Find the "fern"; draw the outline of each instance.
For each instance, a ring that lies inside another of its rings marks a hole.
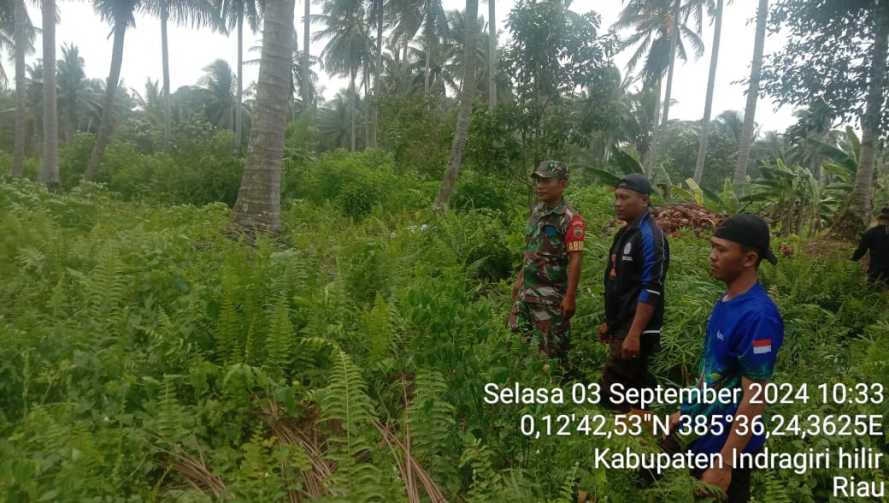
[[[180,442],[188,435],[186,414],[183,407],[179,402],[176,395],[175,380],[178,376],[166,375],[164,377],[161,397],[157,405],[156,416],[156,429],[158,434],[165,440],[176,445]]]
[[[765,470],[763,474],[765,489],[764,501],[771,503],[790,503],[791,501],[790,497],[787,492],[784,482],[770,470]]]
[[[577,482],[576,478],[578,469],[578,465],[576,462],[575,464],[565,477],[559,491],[559,496],[552,501],[552,503],[574,503],[574,490]]]
[[[254,365],[258,364],[259,358],[259,349],[263,341],[263,339],[257,334],[258,330],[257,328],[259,324],[257,314],[251,317],[244,345],[244,352],[243,363],[250,365]]]
[[[59,277],[59,279],[53,288],[47,304],[53,316],[58,317],[62,316],[62,311],[66,305],[65,273],[63,272]]]
[[[240,339],[240,323],[235,307],[233,297],[233,288],[224,279],[224,283],[222,302],[216,328],[216,341],[218,360],[221,364],[238,363],[242,362],[242,351]]]
[[[455,426],[454,416],[455,408],[442,398],[447,390],[447,385],[440,373],[429,370],[422,370],[417,373],[413,398],[405,413],[405,418],[412,440],[412,454],[420,463],[444,480],[450,480],[454,474],[452,464],[445,459],[451,443],[450,438]]]
[[[42,272],[43,266],[47,256],[39,250],[31,247],[24,247],[19,250],[16,260],[20,267],[24,270],[38,274]]]
[[[390,316],[390,308],[381,294],[377,293],[374,303],[373,308],[363,313],[362,317],[364,332],[364,339],[367,346],[368,356],[368,360],[374,362],[382,360],[386,355],[390,347],[392,340],[393,328]]]
[[[269,331],[266,348],[266,363],[271,376],[286,376],[292,352],[294,331],[289,316],[289,309],[286,297],[282,293],[277,300],[272,310]]]
[[[470,466],[472,470],[472,481],[466,499],[469,503],[493,501],[502,481],[499,473],[495,471],[492,464],[490,451],[482,444],[481,439],[470,438],[466,439],[466,445],[460,460],[460,466]]]
[[[97,264],[88,278],[86,287],[88,302],[88,311],[91,318],[94,322],[107,326],[114,326],[120,321],[122,314],[120,303],[125,295],[125,284],[123,280],[123,268],[116,254],[117,250],[111,245],[105,247],[98,253]]]
[[[330,384],[315,394],[321,410],[321,421],[331,429],[329,457],[336,466],[331,487],[332,492],[346,501],[375,501],[383,499],[380,483],[381,474],[376,466],[363,460],[372,452],[372,444],[368,435],[374,430],[373,423],[374,418],[372,403],[367,394],[366,385],[361,377],[359,370],[344,352],[338,350]]]

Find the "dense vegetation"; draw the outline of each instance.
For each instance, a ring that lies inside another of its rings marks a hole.
[[[542,358],[505,329],[509,276],[519,259],[525,193],[479,175],[467,177],[459,193],[478,194],[485,204],[438,216],[425,209],[436,187],[403,177],[393,184],[391,156],[370,153],[329,155],[292,174],[293,195],[284,211],[285,230],[279,240],[261,240],[254,246],[225,237],[229,208],[219,203],[196,206],[125,200],[97,185],[81,185],[64,194],[53,194],[28,181],[7,181],[0,185],[3,284],[0,288],[0,432],[0,489],[8,500],[166,499],[197,500],[223,496],[247,500],[318,496],[351,501],[404,498],[405,490],[440,492],[449,500],[496,501],[567,500],[573,483],[608,501],[688,499],[693,485],[687,474],[677,471],[655,487],[638,494],[632,473],[589,469],[588,457],[595,446],[655,448],[650,438],[607,440],[578,436],[528,440],[517,431],[521,413],[543,414],[547,407],[485,405],[482,400],[485,382],[558,386],[560,369],[545,370]],[[889,300],[862,289],[862,274],[844,258],[847,248],[810,249],[814,245],[792,237],[782,241],[786,255],[776,267],[764,266],[764,280],[786,317],[787,333],[775,380],[782,382],[889,382]],[[655,365],[662,383],[687,384],[695,368],[707,314],[720,289],[706,274],[707,240],[692,233],[672,237],[665,346]],[[585,270],[571,357],[585,379],[596,380],[606,354],[592,334],[602,315],[600,274],[611,232],[610,191],[598,186],[575,186],[569,197],[589,220]],[[831,473],[757,472],[754,492],[758,501],[819,501],[828,493]],[[826,445],[866,446],[881,439],[826,437],[811,442],[773,437],[770,447],[794,451]],[[836,412],[829,406],[794,406],[793,413]],[[410,482],[404,468],[407,448],[418,467]],[[883,408],[859,407],[861,413],[888,413]]]
[[[572,168],[568,198],[588,222],[584,267],[569,359],[581,382],[597,381],[606,356],[593,331],[603,318],[601,271],[613,231],[610,183],[624,173],[644,171],[656,183],[658,206],[682,202],[726,213],[748,210],[768,218],[783,256],[777,266],[763,265],[762,278],[785,318],[786,336],[774,380],[788,383],[889,382],[889,297],[868,289],[848,243],[889,200],[887,2],[758,1],[747,107],[711,114],[719,51],[713,50],[704,117],[699,121],[670,118],[672,77],[682,63],[703,54],[703,19],[722,24],[723,0],[628,0],[611,30],[595,11],[580,13],[566,2],[518,1],[505,17],[507,32],[496,38],[493,0],[486,17],[478,18],[478,0],[467,0],[465,11],[445,11],[440,1],[332,0],[305,4],[304,25],[293,31],[294,1],[95,0],[97,15],[111,26],[113,59],[107,80],[89,79],[78,47],[66,43],[55,56],[55,0],[41,2],[43,23],[38,31],[29,1],[0,2],[0,65],[14,55],[15,70],[0,66],[0,495],[3,501],[572,501],[579,490],[601,501],[689,501],[697,482],[677,469],[656,484],[641,489],[633,472],[592,468],[589,457],[596,447],[658,449],[652,437],[523,437],[518,428],[522,414],[603,413],[598,407],[490,406],[483,402],[485,383],[563,386],[563,369],[506,330],[505,321],[530,198],[526,173],[542,159],[559,158]],[[203,79],[172,91],[168,65],[139,92],[120,83],[125,33],[143,15],[159,16],[165,41],[167,22],[239,33],[263,28],[256,85],[243,82],[243,59],[208,61]],[[661,384],[691,385],[709,311],[722,287],[706,275],[707,236],[688,229],[672,233],[664,348],[653,365]],[[763,470],[754,474],[755,501],[825,501],[836,471]],[[836,446],[887,449],[886,437],[771,438],[770,448],[792,452]],[[797,122],[782,132],[754,123],[759,94],[797,108]],[[889,413],[889,401],[877,405],[833,406],[814,403],[772,407],[778,414]],[[316,70],[347,77],[350,85],[328,101],[316,92]],[[762,55],[766,31],[786,30],[787,44],[774,54]],[[889,478],[884,462],[882,472],[849,471],[864,481]],[[626,71],[614,62],[621,50],[633,54]],[[322,54],[309,54],[310,36],[325,43]],[[40,35],[43,58],[30,56]]]

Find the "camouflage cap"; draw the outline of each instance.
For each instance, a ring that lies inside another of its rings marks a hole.
[[[566,166],[562,162],[553,160],[543,160],[532,173],[530,177],[553,178],[568,179],[568,171]]]

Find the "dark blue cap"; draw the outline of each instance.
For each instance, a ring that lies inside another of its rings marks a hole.
[[[648,195],[652,194],[652,187],[647,177],[641,174],[632,174],[624,177],[618,182],[617,187],[629,189],[641,194]]]

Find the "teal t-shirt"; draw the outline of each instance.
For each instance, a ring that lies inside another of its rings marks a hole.
[[[720,298],[716,303],[709,318],[703,356],[701,360],[698,387],[705,385],[717,389],[740,389],[742,376],[756,380],[770,379],[773,374],[777,353],[783,342],[784,329],[782,319],[776,306],[760,283],[756,284],[745,293],[727,301]],[[734,416],[739,403],[735,401],[711,403],[682,403],[681,412],[690,416],[703,415]],[[724,421],[721,435],[709,434],[696,438],[688,448],[694,453],[718,453],[722,448],[731,430],[731,423]],[[765,443],[765,435],[753,435],[743,452],[757,452]]]

